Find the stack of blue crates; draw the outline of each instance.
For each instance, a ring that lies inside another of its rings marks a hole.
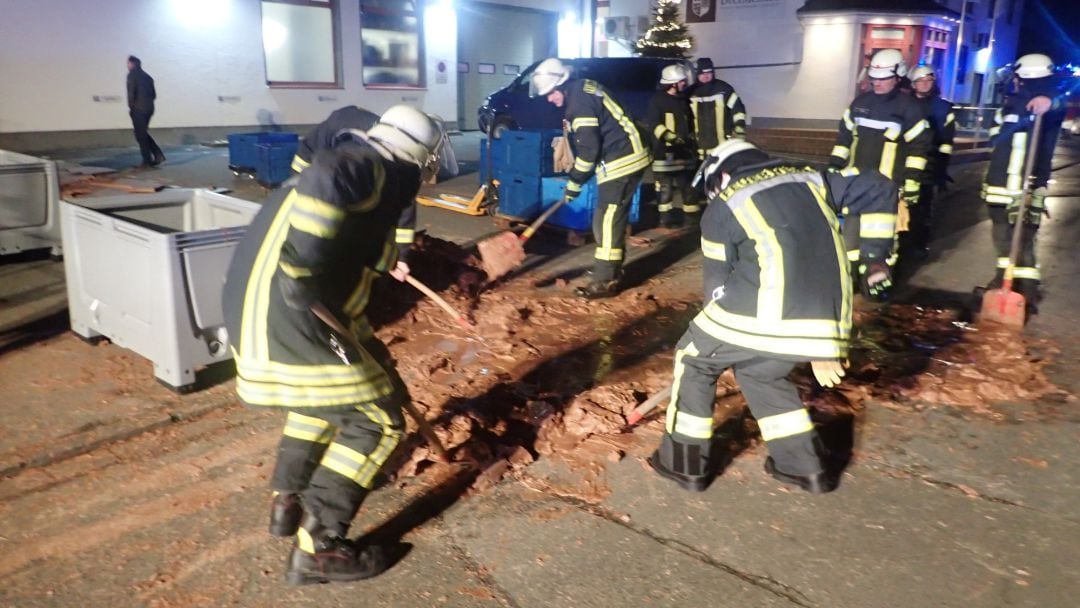
[[[255,170],[256,179],[260,184],[269,188],[277,187],[291,175],[291,164],[298,148],[298,140],[282,141],[256,144],[257,154]]]
[[[568,178],[555,172],[552,140],[564,134],[559,130],[507,131],[498,139],[492,141],[492,171],[499,184],[499,215],[520,220],[532,220],[562,197]],[[582,194],[559,209],[548,219],[548,224],[575,231],[591,231],[593,214],[597,201],[597,183],[595,177],[584,185]],[[481,184],[485,183],[487,172],[487,142],[481,142],[480,171]],[[639,218],[640,188],[635,192],[630,211],[630,224],[636,224]]]
[[[287,146],[291,145],[294,153],[299,141],[299,134],[286,132],[254,132],[250,133],[234,133],[228,135],[229,153],[229,168],[238,173],[258,173],[260,160],[258,146],[263,144]]]

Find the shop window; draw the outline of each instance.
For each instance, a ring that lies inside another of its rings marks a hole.
[[[274,87],[313,88],[340,86],[338,58],[337,11],[336,0],[262,0],[262,35],[267,85]]]
[[[424,87],[424,55],[422,41],[423,27],[421,13],[415,0],[361,0],[361,35],[363,58],[362,78],[365,86],[408,87]]]

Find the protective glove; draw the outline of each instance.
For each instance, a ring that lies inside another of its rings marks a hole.
[[[395,268],[389,271],[390,276],[400,282],[405,282],[406,278],[410,273],[410,267],[406,262],[399,260],[396,264]]]
[[[818,361],[811,361],[811,367],[814,375],[818,383],[824,387],[832,387],[838,385],[845,374],[844,366],[839,360],[820,360]]]
[[[888,298],[888,293],[892,286],[891,279],[891,272],[887,264],[881,261],[874,261],[870,262],[860,262],[859,269],[861,291],[865,297],[878,302],[883,301]]]

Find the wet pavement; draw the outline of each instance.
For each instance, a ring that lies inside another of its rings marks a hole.
[[[281,416],[238,406],[229,381],[180,397],[153,381],[150,363],[112,344],[89,345],[69,333],[54,311],[0,348],[0,605],[25,606],[616,606],[1025,606],[1070,606],[1080,584],[1067,559],[1079,537],[1076,384],[1076,255],[1080,145],[1061,145],[1039,251],[1047,287],[1040,311],[1021,340],[969,323],[964,310],[938,310],[970,303],[971,288],[990,279],[994,259],[985,212],[976,196],[984,163],[959,165],[930,262],[917,270],[891,307],[863,309],[851,380],[838,392],[811,389],[803,370],[797,378],[827,434],[844,435],[856,454],[837,492],[817,498],[787,489],[763,473],[764,450],[736,392],[721,399],[716,421],[731,463],[706,493],[688,495],[643,465],[663,427],[655,415],[629,433],[619,432],[628,409],[669,382],[671,349],[701,297],[697,234],[640,230],[629,262],[631,288],[614,300],[586,304],[569,296],[570,285],[590,263],[591,247],[568,248],[557,234],[540,240],[525,270],[477,298],[467,286],[447,279],[447,266],[432,264],[423,278],[478,321],[475,335],[463,335],[430,303],[390,286],[405,311],[384,311],[379,336],[388,343],[420,409],[428,413],[457,460],[476,460],[481,466],[435,465],[418,439],[410,439],[394,464],[395,478],[368,499],[353,531],[412,545],[399,565],[374,581],[289,589],[281,579],[289,542],[265,534],[267,487]],[[171,163],[155,173],[182,185],[225,186],[254,201],[271,193],[228,172],[221,149],[166,149]],[[431,236],[465,245],[499,228],[488,220],[423,208],[420,223]],[[126,151],[102,153],[93,164],[124,163]],[[451,186],[463,191],[476,185],[467,175]]]

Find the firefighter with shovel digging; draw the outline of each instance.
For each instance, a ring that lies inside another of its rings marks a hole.
[[[564,194],[565,199],[573,199],[580,195],[584,186],[595,174],[598,186],[597,204],[594,210],[593,231],[596,244],[592,273],[589,282],[575,290],[576,295],[589,299],[609,297],[618,294],[625,252],[626,232],[632,198],[651,160],[648,145],[632,118],[609,92],[597,82],[586,79],[570,79],[570,68],[554,57],[540,63],[532,75],[530,95],[546,97],[547,101],[564,110],[564,119],[569,125],[573,136],[575,159]]]
[[[796,363],[809,361],[820,384],[833,387],[845,373],[841,362],[846,358],[852,323],[852,280],[837,215],[860,216],[860,261],[869,268],[862,278],[863,293],[872,293],[889,280],[886,260],[892,245],[898,200],[893,182],[875,171],[861,172],[857,169],[823,173],[811,167],[774,160],[746,141],[731,139],[711,150],[694,180],[703,185],[710,202],[701,221],[705,304],[677,345],[671,399],[661,446],[647,461],[657,473],[690,491],[704,491],[718,471],[710,452],[717,377],[731,366],[770,452],[764,467],[771,476],[815,494],[831,491],[836,485],[835,471],[826,471],[825,455],[809,415],[788,375]]]
[[[248,406],[275,408],[288,413],[271,482],[274,493],[269,527],[271,534],[297,538],[287,563],[286,580],[292,584],[358,580],[378,575],[390,565],[389,547],[350,541],[346,536],[354,516],[404,432],[403,408],[410,408],[408,392],[385,347],[374,335],[365,315],[375,278],[395,271],[398,250],[393,235],[403,208],[412,204],[422,180],[438,167],[438,150],[444,135],[437,121],[410,106],[392,106],[369,131],[352,131],[337,138],[333,147],[316,152],[287,197],[279,203],[267,203],[253,221],[237,249],[228,272],[222,304],[237,368],[237,394]]]

